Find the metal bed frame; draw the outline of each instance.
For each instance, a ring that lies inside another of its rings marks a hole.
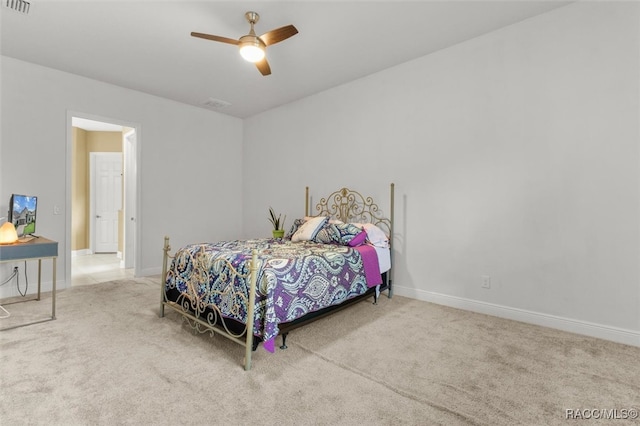
[[[165,288],[169,260],[175,257],[171,252],[169,237],[165,235],[163,251],[163,264],[160,289],[161,295],[159,317],[165,317],[165,307],[177,312],[194,332],[221,335],[245,347],[244,370],[250,370],[252,353],[260,342],[253,337],[254,311],[256,292],[258,264],[257,252],[253,250],[248,273],[242,274],[238,271],[225,259],[219,259],[212,265],[197,257],[192,260],[195,265],[193,279],[188,285],[188,292],[180,294],[176,301],[168,300]],[[316,206],[316,215],[323,215],[332,217],[346,223],[371,223],[382,228],[388,234],[390,247],[392,248],[394,208],[394,184],[390,183],[390,203],[389,218],[385,218],[372,197],[364,197],[359,192],[344,188],[332,193],[327,198],[322,198]],[[225,320],[216,306],[204,302],[205,297],[198,297],[195,285],[203,276],[207,277],[211,268],[216,268],[218,263],[226,263],[230,271],[229,281],[240,278],[249,280],[250,286],[248,295],[235,291],[231,285],[225,291],[225,296],[233,300],[248,300],[247,323],[238,327],[238,321]],[[361,295],[348,300],[339,305],[328,307],[317,312],[311,313],[291,322],[281,324],[279,333],[284,341],[280,349],[286,349],[286,337],[290,331],[366,298],[374,296],[374,305],[377,301],[377,291],[369,291]],[[393,268],[393,254],[391,250],[391,269],[385,273],[383,282],[380,286],[382,291],[387,290],[389,299],[393,294],[392,280]],[[305,215],[309,216],[310,199],[309,194],[309,187],[306,187],[305,200]]]

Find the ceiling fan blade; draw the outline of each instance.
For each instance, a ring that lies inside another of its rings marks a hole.
[[[260,61],[256,62],[256,66],[262,74],[264,76],[266,76],[271,74],[271,70],[266,58],[266,57]]]
[[[210,40],[226,43],[236,45],[240,44],[238,40],[228,38],[214,35],[207,34],[195,32],[191,32],[191,36]]]
[[[292,25],[288,25],[270,31],[258,37],[265,43],[266,46],[272,45],[279,42],[284,40],[298,33],[298,30]]]

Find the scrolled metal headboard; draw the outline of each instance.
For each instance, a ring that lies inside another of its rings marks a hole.
[[[334,192],[325,198],[321,198],[320,202],[316,204],[314,215],[323,215],[332,217],[346,223],[371,223],[381,228],[392,238],[393,232],[394,196],[394,184],[390,183],[390,204],[389,217],[385,217],[377,204],[372,197],[365,197],[359,192],[345,187]],[[309,194],[309,187],[306,187],[306,198],[305,215],[309,216],[309,209],[310,205]]]

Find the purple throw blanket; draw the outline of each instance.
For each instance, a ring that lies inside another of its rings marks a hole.
[[[382,283],[382,278],[380,272],[379,264],[377,254],[373,246],[364,244],[354,248],[359,251],[362,257],[363,261],[364,272],[367,280],[368,287],[373,287]]]

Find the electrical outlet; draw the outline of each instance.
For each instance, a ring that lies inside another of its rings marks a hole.
[[[490,289],[491,287],[491,277],[488,275],[482,275],[481,278],[481,287],[485,289]]]
[[[53,211],[54,215],[58,215],[61,214],[61,210],[59,206],[55,205],[57,206],[54,206]]]

